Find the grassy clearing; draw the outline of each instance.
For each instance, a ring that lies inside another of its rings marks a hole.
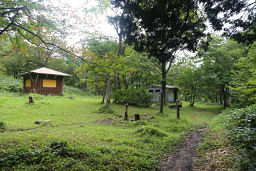
[[[4,168],[9,171],[10,168],[19,169],[31,169],[60,170],[66,168],[77,170],[152,170],[157,168],[159,158],[163,157],[167,152],[175,149],[175,146],[179,145],[185,135],[197,127],[209,122],[211,118],[221,111],[220,106],[201,104],[195,107],[190,108],[186,102],[181,110],[181,120],[176,120],[176,114],[174,109],[165,108],[165,115],[158,115],[159,108],[157,105],[150,108],[140,108],[129,106],[129,120],[133,119],[135,113],[140,113],[142,120],[136,122],[124,121],[124,105],[111,104],[111,109],[115,112],[112,114],[99,114],[98,110],[101,106],[99,97],[87,96],[80,96],[72,94],[68,94],[62,97],[33,95],[36,104],[28,104],[28,95],[1,93],[0,104],[0,121],[4,123],[4,128],[0,135],[0,158],[4,158],[0,162],[0,167]],[[36,124],[33,122],[40,120],[52,120],[48,123]]]

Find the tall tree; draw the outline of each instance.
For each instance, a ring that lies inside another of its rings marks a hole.
[[[248,54],[243,56],[235,63],[236,69],[233,70],[233,74],[230,88],[238,94],[238,102],[243,104],[241,105],[246,105],[256,103],[256,57],[255,59],[256,53],[256,42],[254,43],[253,43],[249,50]]]
[[[185,95],[185,99],[187,99],[187,96],[190,102],[190,106],[194,106],[196,96],[199,90],[201,82],[201,78],[200,68],[197,67],[191,63],[186,63],[179,67],[179,73],[176,79],[176,81],[181,89],[182,93]]]
[[[125,70],[125,62],[121,56],[117,56],[118,46],[119,45],[115,42],[107,39],[103,39],[99,40],[95,39],[97,40],[91,40],[88,44],[88,48],[85,53],[86,55],[87,53],[87,59],[85,59],[85,63],[83,66],[88,73],[92,81],[98,85],[100,85],[98,84],[104,85],[103,98],[103,103],[105,98],[106,100],[106,104],[107,108],[110,104],[110,95],[111,95],[113,79],[115,78],[116,74],[121,74],[126,71]]]
[[[136,0],[132,1],[128,0],[113,0],[112,2],[114,6],[123,10],[124,17],[127,19],[123,26],[126,30],[127,42],[132,43],[137,51],[145,51],[149,57],[155,57],[158,62],[157,66],[159,67],[162,73],[162,90],[161,98],[160,113],[163,113],[163,109],[166,90],[166,75],[169,70],[171,65],[176,57],[175,54],[179,49],[196,50],[200,38],[204,36],[203,32],[205,28],[204,20],[200,15],[198,3],[192,0],[183,1],[177,0],[172,1],[160,0],[153,0],[149,1],[145,0]]]
[[[123,56],[127,62],[126,63],[126,64],[129,69],[122,76],[123,83],[125,89],[128,89],[128,87],[134,88],[138,88],[149,85],[153,84],[157,84],[159,82],[160,72],[158,68],[152,63],[153,59],[148,59],[146,54],[135,51],[132,47],[128,46],[126,46]]]
[[[203,76],[203,84],[207,87],[209,91],[214,91],[219,93],[221,98],[219,99],[223,99],[223,104],[224,108],[229,106],[229,96],[230,98],[229,86],[232,79],[232,71],[235,67],[234,65],[236,61],[245,54],[245,50],[246,50],[243,45],[237,43],[237,42],[229,40],[225,40],[219,37],[214,37],[212,41],[210,42],[209,46],[208,51],[207,51],[201,55],[202,63],[201,70],[202,68]]]

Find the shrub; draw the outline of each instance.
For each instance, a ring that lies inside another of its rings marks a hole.
[[[256,170],[256,157],[255,159],[256,153],[256,105],[251,105],[253,106],[245,107],[247,108],[228,110],[224,112],[229,115],[229,117],[226,124],[226,128],[228,129],[229,138],[231,139],[235,146],[237,146],[240,152],[241,156],[239,156],[240,160],[239,167],[243,170]]]
[[[46,96],[34,93],[29,93],[29,97],[30,96],[35,100],[42,100],[46,98]]]
[[[99,107],[98,113],[106,113],[111,114],[115,112],[109,107],[105,106],[104,106],[100,108]]]
[[[157,128],[149,126],[143,126],[139,128],[136,130],[136,132],[141,134],[142,135],[148,135],[160,137],[164,137],[168,135],[166,133],[162,131]]]
[[[145,89],[139,89],[129,88],[131,89],[121,90],[117,90],[112,93],[112,97],[113,97],[115,103],[123,103],[121,104],[129,103],[127,104],[132,105],[140,107],[147,107],[151,106],[151,95],[148,93],[147,93]]]
[[[74,149],[67,144],[67,142],[57,141],[50,141],[47,145],[41,148],[34,149],[27,147],[21,147],[12,149],[4,150],[0,152],[0,168],[4,170],[27,170],[26,168],[30,168],[29,170],[63,170],[67,169],[74,170],[81,170],[82,166],[80,160],[84,160],[87,155],[84,153]]]
[[[13,92],[22,92],[22,81],[17,79],[15,79],[11,77],[3,75],[0,75],[0,90],[4,91]]]
[[[143,120],[139,120],[135,122],[130,123],[132,124],[131,125],[136,127],[137,126],[143,126],[147,125],[147,122]]]
[[[70,86],[64,85],[64,91],[63,89],[64,95],[67,94],[71,94],[84,95],[82,96],[88,95],[88,91],[87,93],[85,90],[78,88]]]

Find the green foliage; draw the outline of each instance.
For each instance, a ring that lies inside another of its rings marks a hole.
[[[161,76],[162,88],[164,95],[166,92],[166,75],[171,65],[174,61],[176,57],[176,52],[181,49],[184,49],[193,51],[198,47],[200,38],[204,36],[205,25],[203,16],[199,13],[198,8],[199,10],[198,4],[194,1],[164,1],[166,0],[150,1],[145,0],[137,1],[113,0],[112,3],[116,8],[124,10],[122,17],[124,22],[120,22],[120,26],[124,31],[123,33],[126,37],[126,42],[133,45],[135,50],[146,52],[149,57],[155,58],[157,62],[155,64],[161,71]],[[160,113],[163,113],[164,100],[162,95],[162,99],[160,105]]]
[[[96,84],[100,86],[104,85],[106,79],[109,78],[113,78],[117,73],[121,74],[125,68],[126,68],[124,59],[121,57],[117,57],[116,53],[117,53],[118,44],[114,41],[112,41],[108,39],[93,39],[89,41],[88,49],[83,49],[85,57],[86,55],[87,57],[85,63],[82,63],[80,68],[78,68],[78,69],[82,75],[85,72],[87,72],[87,80],[89,83]]]
[[[140,107],[147,107],[151,106],[151,96],[145,89],[141,89],[129,88],[130,89],[118,90],[117,90],[112,93],[112,97],[113,97],[115,103],[123,103],[121,104],[129,103],[127,104],[132,105]]]
[[[63,88],[64,95],[75,95],[84,96],[90,94],[88,92],[82,89],[71,86],[64,85],[64,90]]]
[[[124,84],[125,83],[124,87],[127,88],[129,87],[146,86],[153,84],[157,84],[161,81],[161,77],[160,72],[151,72],[155,70],[159,71],[155,65],[155,59],[151,58],[149,59],[147,54],[145,53],[141,53],[136,51],[130,46],[126,46],[125,49],[123,56],[125,57],[126,61],[126,65],[128,66],[128,70],[122,75],[123,79]]]
[[[106,113],[111,114],[115,112],[108,106],[104,106],[100,108],[99,107],[98,113]]]
[[[240,58],[235,64],[236,68],[233,71],[232,84],[230,87],[233,92],[236,96],[237,102],[238,103],[243,106],[251,104],[254,104],[256,101],[256,57],[255,59],[256,51],[256,42],[254,43],[253,43],[249,49],[249,50],[248,54],[243,57]]]
[[[220,30],[224,28],[225,28],[224,31],[225,29],[224,35],[229,36],[235,39],[240,42],[243,42],[249,44],[253,43],[255,40],[255,35],[256,31],[255,24],[255,4],[250,1],[236,0],[213,0],[209,1],[203,0],[198,1],[202,2],[204,7],[204,11],[209,21],[215,30]],[[243,17],[234,17],[238,15],[243,15]],[[227,29],[226,27],[228,23],[230,25]],[[239,30],[236,28],[240,28]]]
[[[30,96],[35,100],[42,100],[46,98],[46,96],[34,93],[29,93],[29,97]]]
[[[138,133],[142,135],[149,135],[151,136],[164,137],[168,135],[166,133],[162,131],[157,128],[150,126],[143,126],[139,128],[136,130],[136,133]]]
[[[206,132],[205,131],[204,137],[201,139],[199,144],[197,148],[197,159],[195,162],[195,170],[212,170],[213,167],[215,171],[216,170],[237,170],[237,168],[235,168],[235,159],[236,151],[231,147],[230,142],[226,137],[226,135],[222,132],[226,130],[222,127],[220,127],[220,123],[219,122],[212,124],[213,123],[212,121],[210,128],[211,129]],[[216,116],[219,118],[220,114],[219,116]]]
[[[22,92],[22,81],[17,79],[12,78],[4,75],[0,75],[0,91],[15,92]]]
[[[256,105],[251,105],[253,106],[245,107],[247,108],[228,110],[223,113],[230,116],[229,117],[227,121],[226,126],[229,132],[229,137],[237,148],[238,148],[241,154],[239,157],[240,158],[240,162],[238,166],[243,170],[255,170],[256,168],[256,158],[255,160],[256,152]]]
[[[0,152],[0,166],[3,170],[12,168],[13,169],[23,169],[27,167],[32,169],[47,170],[58,170],[67,169],[78,170],[84,168],[83,164],[77,159],[81,160],[87,156],[83,152],[76,150],[68,145],[67,142],[57,141],[52,141],[43,147],[34,149],[33,148],[25,147],[10,149]],[[33,166],[32,168],[29,166]]]
[[[133,123],[131,125],[136,127],[137,126],[143,126],[147,125],[147,122],[143,120],[139,120],[135,122],[131,122]]]
[[[229,107],[229,102],[230,92],[228,87],[231,83],[233,77],[232,74],[232,70],[236,68],[235,64],[238,60],[238,59],[244,55],[246,51],[246,47],[243,45],[231,40],[226,40],[222,38],[218,37],[213,37],[210,43],[207,51],[200,54],[199,59],[201,59],[202,64],[200,69],[201,71],[201,78],[202,82],[201,87],[202,87],[201,91],[203,91],[206,97],[213,100],[218,99],[222,102],[224,107]]]
[[[194,106],[194,104],[195,98],[199,91],[201,83],[202,77],[202,75],[199,67],[197,67],[193,64],[190,62],[184,63],[180,62],[182,63],[177,64],[175,68],[177,71],[176,70],[175,80],[172,80],[177,84],[178,84],[182,93],[185,97],[185,100],[189,99],[190,103],[190,106]]]
[[[212,137],[207,137],[206,135],[203,139],[202,143],[200,144],[198,148],[200,151],[205,150],[210,150],[210,151],[218,149],[222,147],[223,146],[223,142],[222,142],[218,139],[212,139]],[[209,132],[206,134],[210,134]]]

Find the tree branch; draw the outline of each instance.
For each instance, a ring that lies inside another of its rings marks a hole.
[[[14,24],[14,21],[17,15],[18,15],[18,10],[15,15],[13,17],[11,21],[4,29],[0,31],[0,35],[4,33],[4,32],[8,30],[9,27]]]
[[[17,8],[0,8],[0,10],[8,10],[10,11],[5,11],[0,14],[1,17],[5,17],[3,16],[9,13],[16,12],[14,11],[18,12],[18,11],[27,9],[27,7],[25,6]]]
[[[77,55],[76,55],[69,51],[65,49],[60,47],[60,46],[53,43],[49,43],[44,41],[40,36],[36,34],[22,26],[16,24],[14,25],[26,31],[36,37],[44,44],[45,44],[46,47],[42,46],[38,44],[34,43],[28,39],[25,35],[20,32],[20,30],[18,30],[19,34],[30,43],[42,48],[46,49],[47,50],[53,50],[49,48],[48,45],[55,47],[64,52],[72,56],[76,57],[81,60],[84,61],[85,61],[85,59]]]

